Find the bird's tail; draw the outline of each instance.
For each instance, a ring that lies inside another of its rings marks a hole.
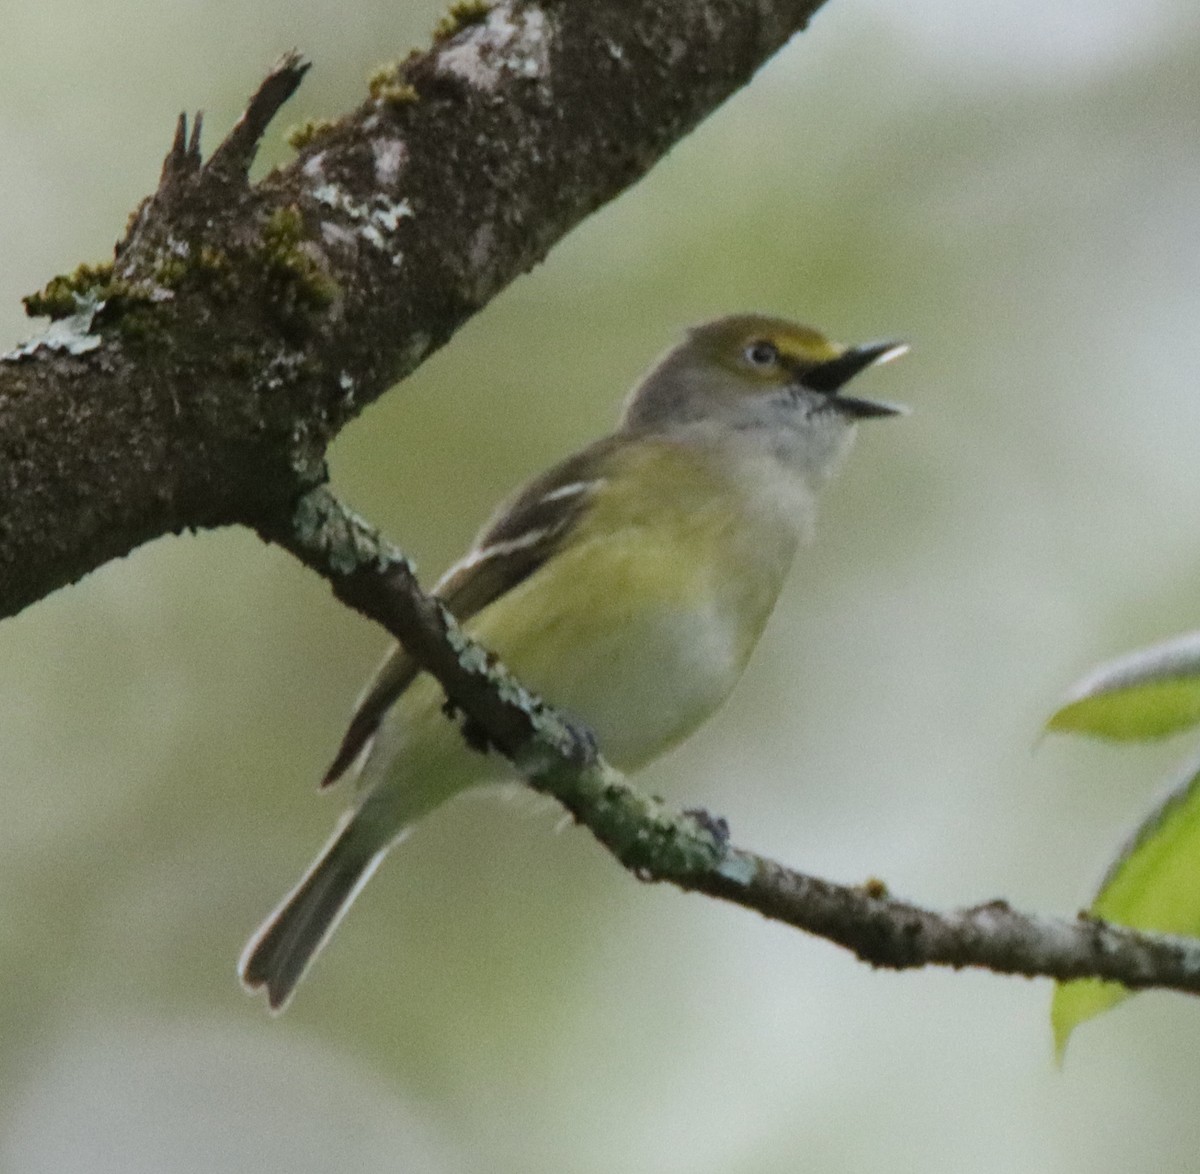
[[[384,855],[387,848],[364,844],[349,814],[308,871],[247,944],[239,962],[239,976],[250,991],[265,987],[270,1008],[276,1012],[284,1007],[307,969]]]

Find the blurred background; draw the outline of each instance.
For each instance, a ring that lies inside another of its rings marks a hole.
[[[643,778],[647,788],[727,816],[738,842],[839,881],[881,877],[899,894],[943,906],[1003,896],[1030,910],[1070,914],[1087,900],[1105,862],[1190,746],[1123,749],[1039,737],[1040,724],[1073,680],[1100,659],[1197,625],[1200,221],[1200,12],[1184,0],[1010,0],[968,7],[953,0],[830,0],[811,27],[632,191],[591,219],[340,438],[330,456],[337,486],[435,574],[458,554],[501,493],[608,427],[627,386],[688,321],[750,307],[795,316],[847,340],[902,336],[913,354],[868,376],[862,391],[912,405],[906,420],[865,429],[742,686],[716,721]],[[1058,1072],[1047,1027],[1048,984],[969,973],[874,973],[834,947],[706,900],[636,883],[543,800],[483,796],[442,809],[381,870],[281,1020],[241,993],[233,969],[243,942],[311,858],[346,798],[313,789],[384,636],[336,604],[320,581],[244,532],[162,539],[0,625],[0,1166],[11,1173],[361,1170],[770,1174],[876,1170],[1078,1172],[1195,1169],[1200,1008],[1180,996],[1146,994],[1079,1032]],[[298,44],[316,65],[268,140],[267,162],[286,161],[285,125],[355,105],[372,67],[425,41],[441,3],[196,0],[166,4],[48,0],[9,7],[0,85],[0,348],[31,335],[17,300],[56,273],[108,256],[130,210],[154,185],[178,110],[204,108],[210,150],[278,52]]]

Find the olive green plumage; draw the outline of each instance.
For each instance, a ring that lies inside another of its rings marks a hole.
[[[522,682],[593,732],[604,755],[621,770],[635,770],[681,741],[718,708],[739,678],[769,616],[797,550],[811,532],[817,494],[848,450],[857,420],[894,414],[900,409],[839,393],[854,374],[905,349],[893,343],[844,348],[805,326],[761,315],[737,315],[701,325],[664,356],[630,395],[616,430],[533,480],[501,506],[467,553],[439,582],[434,591],[475,638],[500,656]],[[324,784],[353,773],[357,798],[317,860],[247,947],[241,962],[242,979],[249,988],[265,987],[272,1008],[283,1006],[312,959],[383,855],[422,815],[460,791],[510,775],[504,759],[472,751],[445,713],[439,685],[396,646],[362,696]]]

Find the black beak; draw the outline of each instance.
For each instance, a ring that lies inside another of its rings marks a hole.
[[[836,358],[822,363],[803,374],[800,380],[802,386],[831,396],[829,407],[855,418],[879,417],[901,414],[908,410],[900,406],[858,398],[838,395],[839,390],[852,378],[868,367],[897,358],[909,349],[907,344],[894,341],[885,341],[850,347]]]

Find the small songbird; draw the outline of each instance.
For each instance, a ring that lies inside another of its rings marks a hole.
[[[686,738],[721,705],[739,678],[776,602],[797,548],[810,536],[817,495],[850,446],[858,420],[900,413],[896,406],[840,394],[851,377],[908,349],[894,342],[845,347],[800,324],[746,313],[699,325],[663,357],[629,396],[616,429],[532,481],[499,508],[466,555],[439,580],[434,592],[477,641],[500,657],[523,684],[594,734],[602,754],[621,771],[634,771]],[[425,814],[460,791],[512,776],[505,759],[470,748],[446,712],[440,685],[396,645],[364,693],[323,786],[350,772],[358,781],[355,802],[314,864],[247,945],[240,963],[241,980],[250,989],[265,987],[271,1008],[282,1009],[314,957],[386,852]]]

